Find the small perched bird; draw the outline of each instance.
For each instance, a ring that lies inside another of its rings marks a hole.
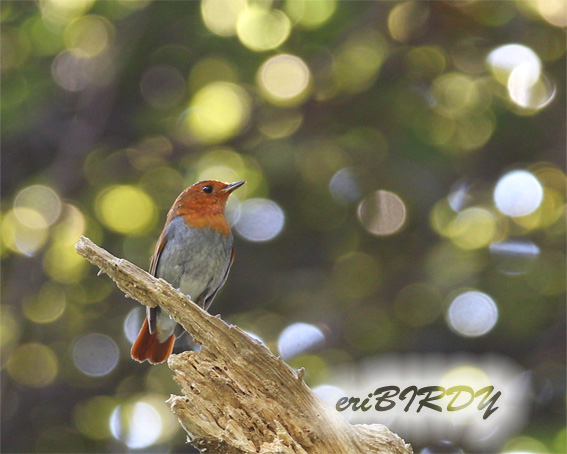
[[[177,198],[168,213],[166,221],[151,258],[149,272],[156,277],[164,279],[207,311],[217,293],[226,281],[229,271],[234,259],[233,236],[224,214],[225,205],[230,194],[246,182],[226,183],[214,180],[197,182],[183,191]],[[176,337],[183,334],[183,327],[178,324],[164,311],[158,307],[152,308],[147,307],[145,320],[131,350],[131,357],[140,362],[147,360],[153,364],[164,362],[172,352]]]

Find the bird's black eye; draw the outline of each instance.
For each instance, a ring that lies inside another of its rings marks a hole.
[[[213,187],[209,185],[207,185],[202,188],[202,191],[208,194],[212,193],[213,191]]]

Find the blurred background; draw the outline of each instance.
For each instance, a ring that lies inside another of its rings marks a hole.
[[[80,234],[145,269],[171,203],[182,189],[203,178],[249,182],[231,197],[227,212],[236,236],[236,260],[226,285],[210,310],[254,335],[295,367],[306,367],[306,382],[313,388],[333,384],[333,369],[354,366],[362,359],[385,353],[499,353],[513,360],[531,376],[530,413],[526,427],[497,448],[498,452],[565,453],[565,49],[566,3],[560,0],[391,2],[317,0],[257,1],[251,0],[149,1],[40,0],[2,2],[2,195],[1,244],[2,452],[194,452],[163,401],[178,390],[167,366],[139,365],[128,354],[144,311],[73,251]],[[415,452],[471,452],[460,440],[442,440],[432,434],[428,443],[414,446]],[[188,347],[187,335],[177,343],[177,352]]]

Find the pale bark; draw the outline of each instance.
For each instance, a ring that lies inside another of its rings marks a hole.
[[[159,305],[184,327],[203,348],[199,353],[190,351],[171,356],[168,363],[182,389],[183,396],[171,396],[168,403],[189,437],[190,443],[206,453],[233,454],[253,453],[272,454],[340,454],[355,453],[412,454],[412,447],[382,425],[351,425],[333,408],[324,403],[302,380],[303,372],[294,370],[281,359],[275,356],[262,344],[249,336],[239,328],[205,312],[162,279],[157,279],[129,262],[115,257],[83,236],[75,245],[77,252],[110,276],[124,293],[143,304],[152,307]]]

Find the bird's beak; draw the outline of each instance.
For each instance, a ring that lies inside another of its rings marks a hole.
[[[244,184],[247,181],[241,180],[243,181],[239,181],[228,184],[227,186],[222,189],[223,192],[230,193]]]

